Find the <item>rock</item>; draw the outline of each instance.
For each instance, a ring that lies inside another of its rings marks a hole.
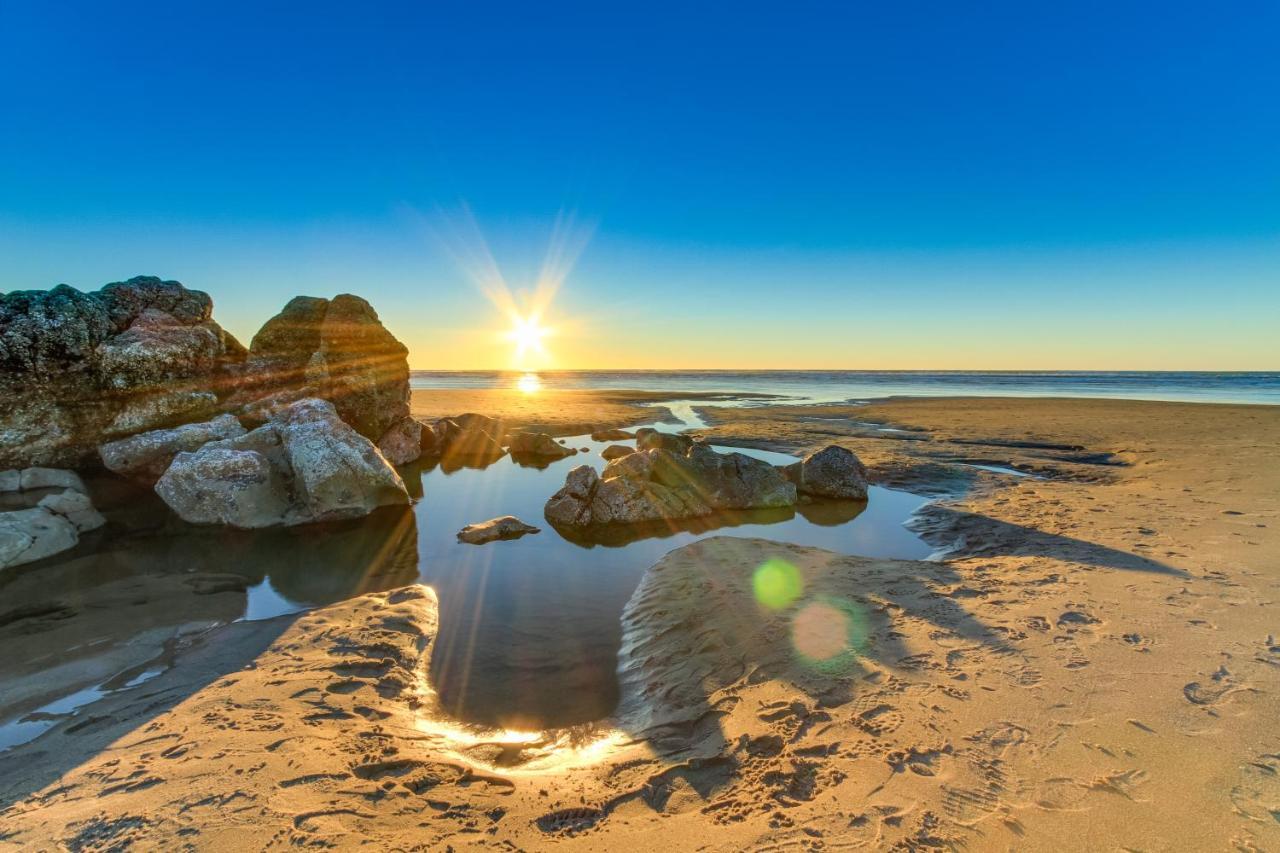
[[[601,453],[602,458],[612,461],[631,454],[636,453],[635,449],[621,445],[611,445],[603,450]]]
[[[285,483],[262,454],[251,450],[237,450],[206,446],[193,453],[180,452],[156,484],[156,492],[185,522],[196,524],[218,524],[251,529],[300,522],[305,519],[292,515],[289,497]]]
[[[266,323],[251,342],[236,402],[248,406],[262,397],[292,391],[296,397],[312,396],[332,401],[342,419],[366,437],[378,442],[392,427],[409,416],[409,397],[407,349],[382,325],[375,311],[366,301],[354,295],[342,294],[330,300],[300,295],[289,302],[281,312]]]
[[[660,449],[683,455],[693,446],[694,442],[690,437],[676,434],[660,432],[652,428],[640,428],[635,432],[637,450]]]
[[[207,295],[158,278],[140,277],[107,285],[95,293],[83,293],[64,284],[47,291],[16,291],[0,296],[0,466],[78,466],[91,460],[103,440],[172,425],[187,417],[208,413],[209,400],[224,392],[244,349],[211,319],[212,303]]]
[[[213,413],[218,404],[218,397],[210,391],[186,391],[161,394],[157,396],[145,398],[125,406],[106,428],[103,434],[109,438],[132,435],[150,429],[205,419]]]
[[[515,539],[527,534],[540,532],[539,528],[526,524],[513,516],[505,516],[478,523],[470,524],[463,528],[457,535],[458,540],[470,544],[482,544],[493,541]]]
[[[445,418],[436,422],[435,431],[442,461],[445,465],[488,465],[506,454],[496,434],[490,430],[499,425],[496,420],[479,415],[464,415],[457,418]]]
[[[514,456],[537,457],[547,459],[558,459],[577,454],[576,450],[562,446],[551,436],[545,433],[516,432],[509,436],[509,452]]]
[[[31,468],[20,471],[14,470],[0,472],[0,492],[17,493],[36,491],[29,499],[35,505],[0,513],[0,568],[32,562],[74,547],[79,542],[79,534],[102,526],[106,521],[94,508],[83,483],[74,472],[48,468]],[[61,489],[56,493],[46,494],[50,489]]]
[[[611,428],[613,429],[593,430],[591,433],[591,439],[598,442],[631,440],[637,437],[635,434],[621,429]]]
[[[48,495],[40,500],[37,506],[48,510],[64,518],[72,524],[78,532],[85,532],[99,528],[105,524],[106,520],[94,507],[89,497],[82,492],[71,489],[65,489],[60,493]]]
[[[79,476],[74,471],[37,467],[21,470],[19,488],[23,491],[54,488],[70,489],[84,494],[88,494],[87,488]]]
[[[720,454],[705,445],[689,442],[687,453],[681,454],[658,448],[638,451],[610,461],[601,476],[588,466],[580,466],[569,473],[565,486],[546,503],[545,512],[548,522],[567,529],[696,518],[722,510],[794,506],[797,497],[795,487],[773,466],[738,453]]]
[[[206,422],[147,432],[102,445],[99,452],[104,465],[111,471],[148,484],[154,483],[165,471],[178,453],[195,451],[210,441],[233,438],[245,434],[245,430],[234,416],[225,414]]]
[[[293,474],[295,495],[305,508],[311,520],[324,520],[364,516],[379,506],[406,504],[410,501],[402,479],[373,445],[340,418],[334,405],[322,400],[311,399],[301,401],[290,408],[279,427],[282,443]]]
[[[45,507],[34,507],[0,513],[0,568],[24,564],[48,557],[74,547],[79,541],[76,527],[71,521]]]
[[[830,445],[782,469],[789,480],[795,484],[799,492],[816,497],[863,500],[867,498],[867,480],[865,467],[852,451],[836,445]]]
[[[378,450],[394,465],[405,465],[417,459],[422,455],[422,433],[424,429],[422,424],[410,417],[406,416],[391,426],[378,441]]]

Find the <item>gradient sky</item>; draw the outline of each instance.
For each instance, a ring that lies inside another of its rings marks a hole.
[[[511,367],[502,318],[455,256],[489,250],[517,296],[531,290],[558,216],[572,215],[569,239],[583,250],[548,313],[553,367],[1141,369],[1280,369],[1280,3],[1115,3],[449,4],[48,3],[0,1],[0,289],[46,288],[62,281],[87,290],[140,273],[175,278],[214,295],[215,317],[244,341],[292,295],[355,292],[370,300],[422,369]]]

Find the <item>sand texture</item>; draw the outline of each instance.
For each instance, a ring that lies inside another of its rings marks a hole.
[[[757,539],[711,538],[674,551],[646,572],[623,615],[622,703],[614,720],[540,736],[464,729],[437,712],[429,682],[436,598],[422,586],[372,593],[300,616],[180,631],[172,648],[175,666],[140,688],[113,695],[31,743],[0,756],[0,847],[40,849],[276,849],[303,845],[387,849],[778,850],[861,849],[1280,849],[1280,539],[1280,409],[1260,407],[1069,400],[895,400],[868,406],[703,409],[718,440],[801,452],[835,442],[856,450],[878,484],[927,489],[938,497],[913,522],[945,559],[925,562],[874,560]],[[433,394],[434,413],[512,414],[496,392],[464,392],[446,401]],[[756,571],[763,565],[794,567],[789,583],[759,589]],[[567,409],[559,397],[518,414],[540,423]],[[630,423],[615,410],[597,409],[591,423]],[[983,470],[973,465],[1012,466],[1030,477]]]

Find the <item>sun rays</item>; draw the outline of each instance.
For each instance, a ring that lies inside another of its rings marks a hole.
[[[504,273],[469,208],[464,205],[456,216],[441,217],[445,226],[437,230],[440,242],[464,274],[499,312],[501,319],[495,338],[510,349],[507,367],[519,371],[533,371],[557,366],[548,342],[563,331],[566,321],[563,316],[553,323],[553,304],[560,289],[589,241],[594,228],[577,222],[573,215],[561,212],[554,221],[541,262],[535,275],[526,283],[511,279]],[[527,392],[537,389],[520,387]]]

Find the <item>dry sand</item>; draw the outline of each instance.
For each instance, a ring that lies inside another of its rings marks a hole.
[[[142,849],[253,849],[308,845],[389,849],[502,848],[770,850],[900,846],[984,849],[1280,849],[1280,628],[1276,600],[1280,583],[1280,408],[1068,400],[895,400],[864,407],[795,407],[707,412],[720,440],[799,450],[835,441],[857,450],[880,483],[947,490],[918,520],[920,531],[948,554],[939,562],[869,560],[762,540],[709,539],[674,552],[646,574],[624,614],[623,705],[611,727],[560,733],[545,742],[508,733],[464,731],[434,711],[428,660],[436,617],[434,595],[419,587],[368,595],[302,616],[191,631],[172,652],[179,664],[142,688],[113,696],[38,740],[0,757],[0,847],[108,849],[132,840]],[[753,572],[769,558],[786,560],[802,578],[796,599],[778,611],[760,606],[753,592]],[[430,411],[514,414],[498,395],[464,392]],[[564,397],[518,415],[539,423],[566,412]],[[1046,479],[983,471],[971,464],[1011,465]],[[596,414],[583,402],[584,422],[615,422],[621,411]]]

